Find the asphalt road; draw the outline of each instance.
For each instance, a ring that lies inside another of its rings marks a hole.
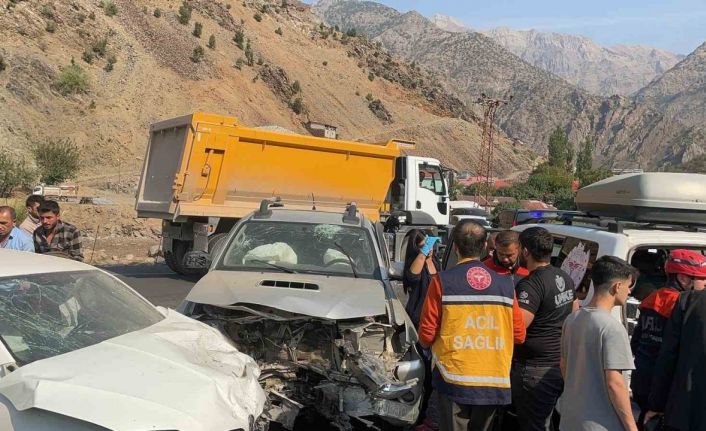
[[[115,274],[122,280],[149,300],[153,304],[170,308],[176,308],[182,301],[199,278],[193,278],[180,276],[174,273],[164,264],[142,264],[140,265],[128,265],[106,266],[102,268]]]

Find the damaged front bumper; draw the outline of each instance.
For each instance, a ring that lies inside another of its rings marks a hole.
[[[383,422],[400,426],[409,426],[416,422],[423,392],[424,370],[423,362],[415,347],[416,335],[410,325],[391,325],[385,316],[337,321],[318,319],[255,306],[234,306],[226,308],[202,305],[192,309],[197,315],[192,316],[221,329],[239,349],[253,357],[261,368],[260,382],[269,396],[264,416],[268,420],[280,423],[287,429],[292,429],[296,420],[305,409],[313,410],[341,429],[350,429],[356,420],[374,429]]]

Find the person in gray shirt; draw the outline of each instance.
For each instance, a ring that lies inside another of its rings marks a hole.
[[[561,431],[614,431],[618,430],[637,431],[637,425],[632,413],[628,389],[623,371],[635,369],[627,332],[621,323],[610,314],[614,306],[624,306],[636,277],[636,270],[621,258],[605,256],[596,261],[592,269],[594,295],[589,305],[574,312],[565,320],[562,333],[560,366],[564,380],[564,391],[557,406],[561,416],[560,427]]]

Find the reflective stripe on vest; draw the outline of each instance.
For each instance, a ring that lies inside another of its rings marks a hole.
[[[438,388],[442,393],[450,394],[471,404],[475,398],[481,400],[496,399],[500,405],[502,400],[509,397],[510,377],[510,369],[514,345],[513,336],[513,318],[514,286],[510,277],[497,274],[479,262],[470,262],[440,274],[442,295],[441,324],[432,349],[434,363],[441,378],[450,387]],[[486,283],[478,289],[471,287],[469,280],[474,281],[473,275],[479,275]],[[481,269],[488,270],[487,276]]]

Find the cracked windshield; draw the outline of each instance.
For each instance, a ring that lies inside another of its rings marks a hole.
[[[320,273],[341,276],[353,276],[372,278],[375,270],[374,259],[375,254],[369,237],[363,229],[339,225],[272,222],[248,222],[241,228],[228,248],[220,265],[220,269],[240,269],[265,268],[294,273]]]
[[[25,364],[73,351],[134,331],[148,327],[164,318],[159,312],[120,283],[100,271],[79,271],[75,272],[49,273],[0,278],[0,336],[18,364]]]

